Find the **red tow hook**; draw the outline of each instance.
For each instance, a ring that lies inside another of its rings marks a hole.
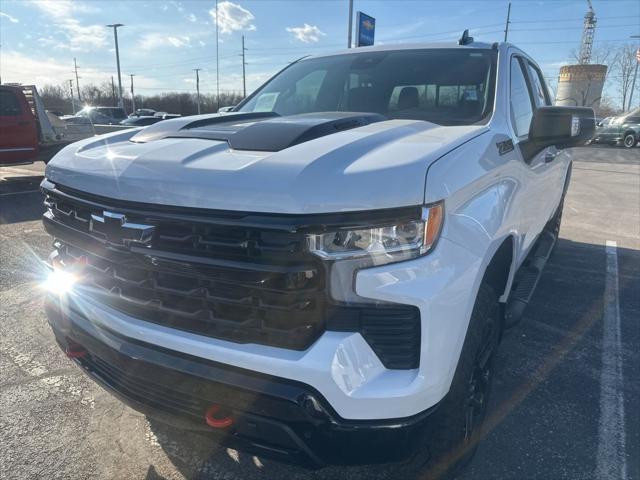
[[[221,417],[223,418],[216,417],[216,414],[220,411],[221,407],[220,405],[214,404],[205,412],[205,420],[208,425],[213,428],[219,429],[223,429],[228,427],[232,425],[234,421],[231,416]]]
[[[76,342],[68,338],[67,339],[67,346],[65,349],[65,353],[68,358],[82,358],[88,353],[86,349]]]

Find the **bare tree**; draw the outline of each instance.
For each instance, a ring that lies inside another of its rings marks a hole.
[[[72,113],[71,99],[69,89],[70,88],[68,84],[64,84],[60,85],[46,85],[39,90],[39,93],[47,109],[53,112],[68,114]]]
[[[602,43],[592,49],[591,59],[590,63],[595,64],[612,65],[616,60],[618,54],[617,50],[613,44],[609,43]],[[579,62],[579,50],[573,48],[571,52],[571,57],[577,62]]]
[[[136,105],[161,111],[186,115],[192,115],[197,113],[197,102],[195,93],[179,92],[164,92],[156,95],[146,96],[136,95]],[[59,86],[53,85],[45,85],[40,90],[46,108],[68,114],[72,114],[68,85],[63,84]],[[113,99],[110,82],[105,81],[99,85],[85,84],[82,88],[82,98],[87,105],[100,106],[113,106]],[[221,92],[219,102],[213,94],[201,94],[201,101],[202,113],[213,113],[217,111],[218,106],[232,106],[238,104],[243,98],[241,92]],[[129,97],[123,99],[128,112],[132,109],[131,100]]]
[[[636,46],[630,43],[620,46],[617,52],[613,66],[615,73],[615,78],[618,83],[618,88],[622,101],[623,112],[624,111],[631,89],[631,85],[633,80],[633,76],[637,60],[636,59]]]
[[[603,96],[598,107],[596,109],[596,118],[603,118],[618,115],[621,111],[615,104],[615,102],[608,96]]]

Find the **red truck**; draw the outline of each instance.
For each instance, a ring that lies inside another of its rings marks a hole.
[[[46,163],[60,149],[70,143],[99,134],[109,133],[119,130],[131,128],[131,125],[112,125],[94,124],[90,117],[81,115],[59,118],[46,110],[42,99],[39,95],[36,87],[32,85],[10,84],[0,85],[0,165],[19,164],[31,163],[36,160],[42,160]]]
[[[34,161],[38,155],[39,143],[37,120],[21,87],[0,85],[0,165],[30,163]]]

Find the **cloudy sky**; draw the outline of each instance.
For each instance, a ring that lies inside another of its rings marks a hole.
[[[215,1],[115,0],[0,0],[0,74],[3,82],[60,84],[73,78],[73,58],[77,59],[81,83],[100,83],[115,75],[115,57],[112,32],[104,24],[123,23],[119,36],[123,83],[128,87],[129,74],[135,74],[136,93],[149,94],[170,90],[194,91],[195,85],[194,68],[201,68],[201,90],[215,92]],[[309,53],[329,51],[345,47],[347,35],[347,0],[242,0],[220,1],[218,7],[220,89],[240,91],[242,87],[241,36],[245,34],[247,53],[247,84],[250,91],[289,62]],[[376,17],[376,43],[387,43],[455,40],[466,27],[476,39],[491,42],[502,39],[508,1],[355,0],[355,8]],[[571,52],[579,46],[586,1],[554,0],[513,0],[510,39],[536,58],[553,84],[560,66],[571,59]],[[613,46],[630,41],[628,36],[640,34],[640,2],[632,0],[593,0],[598,20],[596,44]]]

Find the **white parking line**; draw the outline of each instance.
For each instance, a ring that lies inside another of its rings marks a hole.
[[[622,353],[620,316],[618,286],[618,272],[617,243],[613,241],[606,241],[606,271],[604,301],[603,336],[602,343],[602,367],[600,381],[600,404],[599,435],[596,479],[627,479],[625,436],[625,422],[623,388]]]

